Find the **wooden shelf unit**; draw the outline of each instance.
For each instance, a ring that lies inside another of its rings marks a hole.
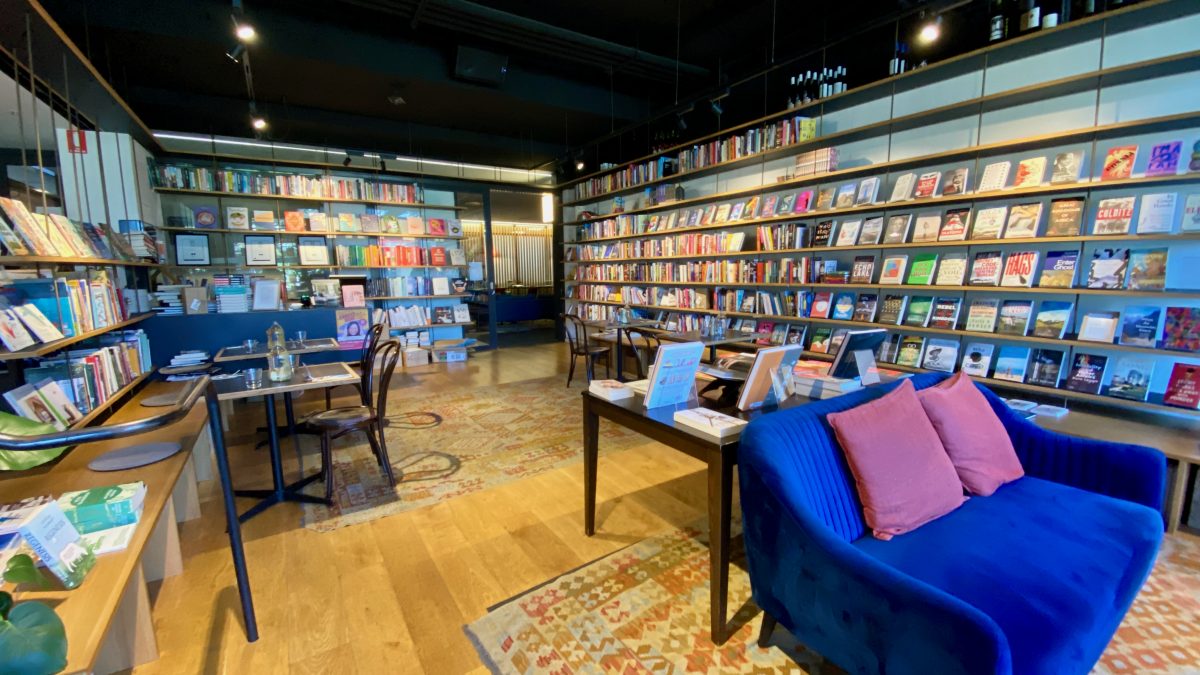
[[[45,343],[37,344],[25,349],[17,351],[0,350],[0,361],[8,361],[41,357],[85,340],[113,331],[129,327],[154,316],[154,312],[148,312],[132,316],[125,320],[106,327]]]
[[[138,376],[112,394],[105,402],[98,405],[73,424],[70,428],[81,428],[89,425],[123,399],[125,395],[131,392],[148,379],[157,369],[151,365],[148,371]]]
[[[0,267],[26,267],[46,265],[64,265],[102,267],[147,267],[152,268],[161,267],[159,263],[142,260],[127,261],[90,258],[78,258],[55,256],[6,256],[0,256]]]
[[[369,301],[373,300],[378,301],[392,301],[415,300],[442,299],[464,298],[471,297],[471,294],[462,293],[464,294],[433,295],[397,296],[367,296],[365,299]]]
[[[157,229],[169,232],[175,232],[191,234],[223,234],[246,235],[271,235],[325,237],[325,238],[356,237],[400,239],[425,239],[455,241],[461,241],[463,237],[440,235],[417,234],[379,233],[353,232],[319,232],[276,230],[248,230],[217,228],[205,228],[162,226]]]
[[[167,194],[175,194],[205,196],[223,198],[266,199],[280,201],[295,201],[319,203],[334,203],[404,207],[422,210],[444,210],[459,211],[468,208],[454,205],[439,205],[420,202],[398,202],[382,200],[361,200],[327,197],[247,193],[203,190],[168,187],[154,187],[155,192]]]

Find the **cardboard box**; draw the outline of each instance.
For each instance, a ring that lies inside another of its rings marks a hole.
[[[464,348],[432,348],[433,362],[465,362],[467,359],[467,350]]]
[[[207,314],[209,309],[208,291],[208,287],[186,287],[182,289],[182,298],[185,314]]]
[[[419,348],[409,348],[404,350],[403,355],[404,366],[409,367],[422,365],[426,365],[430,363],[430,351]]]

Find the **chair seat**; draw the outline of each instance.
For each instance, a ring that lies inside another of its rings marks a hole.
[[[354,427],[360,425],[373,419],[373,414],[370,408],[363,406],[351,406],[335,408],[315,413],[305,420],[307,424],[322,430],[336,431]]]
[[[1086,673],[1100,656],[1153,565],[1162,529],[1161,516],[1148,507],[1036,478],[1025,477],[1004,486],[990,497],[973,497],[956,510],[909,533],[884,541],[866,535],[853,543],[856,547],[882,562],[974,606],[995,621],[1006,637],[1012,654],[1012,672],[1034,674]]]
[[[586,351],[581,350],[576,352],[576,355],[587,355],[608,353],[610,351],[610,347],[606,345],[589,345],[586,349]]]

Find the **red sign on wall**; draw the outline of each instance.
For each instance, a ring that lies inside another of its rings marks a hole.
[[[87,154],[88,150],[87,151],[86,135],[84,131],[76,128],[72,128],[67,130],[66,136],[69,153],[82,154]]]

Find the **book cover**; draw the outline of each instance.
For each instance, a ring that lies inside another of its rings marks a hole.
[[[941,228],[937,238],[938,241],[961,241],[966,239],[967,227],[970,218],[971,208],[960,208],[946,211],[945,221]]]
[[[1026,335],[1032,316],[1033,302],[1028,300],[1004,300],[1000,308],[996,332],[1000,334],[1022,336]]]
[[[1093,230],[1093,235],[1111,235],[1128,234],[1134,207],[1134,196],[1104,199],[1099,202]]]
[[[814,318],[829,318],[832,307],[832,293],[825,291],[817,291],[814,295],[810,316]]]
[[[868,284],[872,283],[875,263],[875,257],[872,255],[856,256],[853,263],[851,270],[850,282],[858,284]]]
[[[860,220],[847,220],[842,222],[838,230],[835,246],[841,247],[844,246],[851,246],[856,243],[862,224]]]
[[[216,206],[203,205],[193,207],[193,227],[200,229],[214,229],[218,227],[218,212]]]
[[[342,303],[343,307],[350,308],[366,307],[364,286],[356,284],[352,285],[348,284],[341,286]]]
[[[1200,366],[1186,363],[1175,363],[1165,392],[1163,402],[1168,405],[1192,409],[1200,409]]]
[[[856,298],[855,294],[851,292],[840,292],[834,297],[831,314],[831,318],[837,320],[852,320],[856,304],[855,302]]]
[[[965,327],[966,331],[991,333],[995,331],[1001,302],[999,298],[976,298],[971,301],[968,311]]]
[[[882,216],[878,216],[864,219],[858,240],[858,245],[874,245],[879,244],[884,225],[884,220]]]
[[[1118,289],[1123,288],[1128,264],[1129,250],[1125,248],[1095,249],[1089,268],[1087,284],[1087,288],[1104,289]]]
[[[938,265],[935,284],[941,286],[959,286],[964,284],[967,268],[967,253],[948,253],[943,255]]]
[[[435,307],[433,310],[432,323],[439,324],[454,324],[453,310],[449,307]]]
[[[996,355],[996,366],[993,375],[993,379],[1017,382],[1024,382],[1031,350],[1026,347],[1007,345],[1001,345]]]
[[[829,246],[832,238],[835,224],[835,220],[826,220],[817,222],[814,230],[812,247],[822,247]]]
[[[372,213],[365,213],[360,215],[360,224],[363,232],[368,233],[381,233],[380,215]],[[287,214],[285,212],[285,219]],[[303,231],[302,229],[296,231]],[[302,228],[302,219],[301,226]],[[286,227],[286,219],[285,224]]]
[[[1176,140],[1154,145],[1151,149],[1145,175],[1153,176],[1176,175],[1182,151],[1182,141]]]
[[[1054,388],[1058,388],[1061,377],[1063,364],[1066,356],[1064,351],[1052,349],[1039,348],[1032,351],[1029,368],[1027,383]]]
[[[907,242],[910,227],[912,220],[912,214],[901,214],[888,217],[886,228],[883,235],[883,243],[888,244],[895,244]],[[1200,218],[1200,193],[1197,196],[1197,217]]]
[[[0,242],[4,247],[4,252],[6,255],[19,256],[30,255],[30,250],[28,247],[17,233],[15,225],[10,222],[6,213],[0,209]]]
[[[22,537],[30,546],[44,565],[69,589],[79,586],[95,563],[95,556],[82,544],[79,533],[66,517],[57,502],[52,501],[41,506],[23,520],[17,528]]]
[[[1184,212],[1181,224],[1182,231],[1187,232],[1191,232],[1200,231],[1200,193],[1188,194],[1185,203]]]
[[[1049,251],[1039,280],[1039,287],[1071,288],[1075,281],[1075,275],[1079,257],[1079,251],[1073,250],[1064,251]]]
[[[778,199],[778,195],[769,195],[763,198],[760,216],[766,218],[772,217],[776,214],[776,210]]]
[[[954,340],[942,338],[929,338],[925,346],[922,367],[931,370],[945,372],[953,372],[958,359],[958,353],[959,343]]]
[[[283,212],[284,219],[285,230],[289,232],[302,232],[306,231],[306,227],[303,215],[300,211],[294,210],[289,210]]]
[[[934,300],[928,326],[935,328],[951,330],[956,329],[962,303],[962,298],[939,297]]]
[[[329,225],[327,215],[323,212],[317,211],[310,211],[308,218],[308,227],[310,232],[329,232]]]
[[[7,350],[14,352],[33,346],[35,341],[12,309],[0,309],[0,340]]]
[[[734,212],[737,212],[737,218],[747,220],[760,218],[760,199],[757,195],[750,198],[745,202],[744,207],[740,208],[742,203],[735,204]]]
[[[703,209],[700,221],[700,225],[705,225],[713,223],[717,209],[717,205],[713,204],[714,205],[709,205]]]
[[[1045,237],[1074,237],[1080,235],[1082,224],[1084,200],[1078,198],[1052,199]]]
[[[1004,234],[1005,239],[1025,238],[1036,237],[1039,229],[1043,206],[1041,202],[1013,205],[1010,211],[1006,230]]]
[[[910,172],[900,175],[893,186],[890,202],[904,201],[910,199],[912,196],[917,177],[915,173]]]
[[[907,267],[908,255],[891,255],[884,258],[881,269],[879,284],[901,284]]]
[[[1083,154],[1080,150],[1057,153],[1053,162],[1050,181],[1051,184],[1062,184],[1078,182],[1081,173]]]
[[[123,484],[66,492],[59,497],[57,501],[64,514],[81,534],[85,534],[119,526],[137,523],[140,516],[146,491],[145,484],[140,481]]]
[[[984,169],[981,175],[978,188],[978,192],[989,192],[1002,190],[1006,187],[1009,174],[1011,170],[1011,161],[1000,161],[988,164]]]
[[[845,208],[853,206],[857,190],[857,183],[847,183],[839,187],[837,191],[834,206],[836,208]]]
[[[1077,335],[1077,340],[1111,344],[1114,340],[1118,329],[1119,319],[1119,313],[1114,311],[1093,311],[1085,313],[1080,322],[1079,329]]]
[[[1031,287],[1035,275],[1038,269],[1039,253],[1035,251],[1018,251],[1010,254],[1004,266],[1004,270],[1000,285],[1004,287]]]
[[[1074,303],[1069,301],[1058,301],[1049,300],[1041,302],[1034,321],[1033,335],[1039,337],[1062,339],[1066,332],[1074,307]]]
[[[900,334],[889,333],[876,350],[876,358],[877,362],[886,363],[894,363],[898,355],[901,338]]]
[[[917,216],[912,241],[913,243],[937,241],[941,227],[941,214],[933,213],[935,214],[921,214]]]
[[[19,305],[14,305],[11,310],[26,328],[33,338],[40,342],[45,343],[65,338],[64,333],[42,313],[38,306],[30,302]]]
[[[1157,193],[1155,194],[1145,194],[1141,198],[1136,230],[1137,234],[1169,233],[1173,230],[1178,197],[1177,193]]]
[[[855,200],[855,205],[861,205],[872,204],[876,202],[880,183],[880,178],[876,175],[862,180],[858,187],[857,194]]]
[[[1107,395],[1131,400],[1144,401],[1148,398],[1150,384],[1154,369],[1154,360],[1143,356],[1127,355],[1121,355],[1115,359]]]
[[[921,336],[907,335],[902,337],[898,350],[897,357],[895,363],[898,365],[916,367],[918,366],[924,348],[925,338]]]
[[[1130,178],[1136,159],[1138,145],[1126,145],[1124,146],[1117,146],[1109,149],[1105,158],[1100,179],[1101,181],[1125,179]]]
[[[909,273],[905,283],[909,285],[931,285],[937,268],[938,254],[934,253],[915,254],[912,259]]]
[[[252,225],[254,230],[276,230],[277,226],[274,212],[271,210],[254,210],[252,213]]]
[[[250,226],[249,217],[249,210],[245,207],[227,207],[226,212],[226,229],[248,230]]]
[[[969,190],[969,170],[966,166],[948,170],[943,174],[942,185],[942,196],[952,196],[966,194]]]
[[[734,221],[751,218],[745,208],[747,203],[739,201],[740,202],[733,203],[730,209],[728,219]]]
[[[937,171],[921,173],[916,182],[914,198],[927,198],[935,196],[940,183],[941,173]]]
[[[902,317],[906,310],[908,298],[902,295],[886,295],[881,305],[878,318],[878,322],[882,324],[893,325],[899,325]]]
[[[1186,351],[1195,354],[1200,352],[1200,308],[1192,307],[1168,307],[1166,311],[1166,319],[1163,332],[1163,349]]]
[[[999,284],[1001,278],[1002,264],[1002,253],[998,251],[985,251],[976,253],[971,268],[969,285],[978,286],[995,286]]]
[[[816,206],[816,210],[827,210],[833,207],[835,192],[835,188],[831,187],[823,187],[818,190]]]
[[[1073,359],[1070,371],[1065,382],[1065,388],[1068,390],[1096,395],[1100,393],[1102,383],[1108,360],[1107,356],[1094,354],[1076,353]]]
[[[1156,347],[1162,313],[1161,309],[1155,306],[1125,306],[1122,313],[1119,341],[1122,345],[1145,347]]]
[[[685,410],[678,410],[673,413],[673,420],[677,423],[684,425],[706,435],[718,438],[725,438],[739,433],[748,421],[712,410],[701,408],[693,408]]]
[[[927,327],[932,312],[933,300],[932,296],[913,296],[908,303],[907,311],[904,317],[903,325],[918,327]]]
[[[816,353],[828,353],[832,334],[832,328],[828,327],[815,327],[812,336],[809,346],[809,351]]]
[[[731,205],[727,203],[719,206],[713,218],[713,223],[724,223],[730,219]]]
[[[1008,210],[1007,205],[980,209],[976,212],[970,238],[975,240],[999,239],[1002,233]]]
[[[1134,250],[1130,251],[1128,267],[1129,271],[1128,288],[1132,290],[1161,290],[1165,289],[1168,252],[1166,246],[1152,249]]]
[[[1018,165],[1016,175],[1013,184],[1013,188],[1021,188],[1036,187],[1041,185],[1044,178],[1046,166],[1046,156],[1039,156],[1022,160]]]
[[[961,370],[969,376],[978,377],[987,377],[994,350],[994,345],[986,343],[978,343],[974,342],[967,344],[963,351]]]
[[[853,320],[863,322],[874,322],[878,304],[878,295],[870,293],[863,293],[858,296],[853,315]]]

